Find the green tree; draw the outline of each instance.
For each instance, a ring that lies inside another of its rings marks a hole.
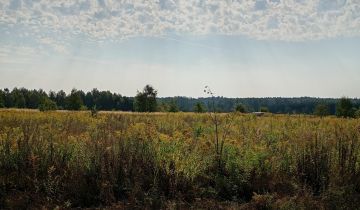
[[[26,98],[26,103],[28,108],[35,109],[39,108],[40,103],[45,99],[43,98],[47,98],[47,93],[40,89],[38,92],[38,90],[34,90],[30,91],[29,92]]]
[[[39,105],[39,107],[38,107],[40,111],[45,111],[56,110],[57,108],[57,106],[55,102],[48,98],[44,98],[44,99]]]
[[[66,108],[66,93],[62,90],[60,90],[60,91],[56,93],[55,100],[56,103],[59,109],[62,109]]]
[[[193,111],[194,109],[194,112],[198,113],[202,113],[206,111],[204,106],[203,103],[199,102],[198,101],[195,105]]]
[[[314,114],[321,117],[326,116],[330,114],[329,106],[325,104],[319,104],[315,107]]]
[[[74,88],[71,92],[71,93],[66,99],[66,108],[69,110],[80,110],[83,106],[83,102],[81,97],[81,93],[75,89]]]
[[[160,112],[167,112],[169,109],[169,104],[164,102],[160,102],[157,106],[157,111]]]
[[[336,106],[336,115],[339,117],[354,117],[355,111],[353,107],[353,105],[350,99],[345,97],[344,97],[340,99]]]
[[[4,91],[5,101],[4,99],[4,104],[6,108],[10,108],[13,107],[14,103],[13,105],[13,97],[9,89],[7,88],[5,88]]]
[[[269,112],[269,109],[267,107],[263,106],[261,107],[260,108],[260,112]]]
[[[237,104],[235,108],[236,113],[237,112],[244,113],[246,112],[246,110],[245,106],[241,104]]]
[[[157,109],[157,103],[156,98],[157,94],[157,90],[156,90],[150,85],[146,85],[143,90],[144,91],[140,92],[138,91],[134,101],[134,107],[135,111],[142,112],[155,112]]]
[[[26,103],[25,98],[21,90],[16,88],[14,88],[11,93],[11,94],[13,97],[13,102],[14,107],[19,108],[24,108],[26,107]]]
[[[54,101],[55,103],[56,97],[56,92],[52,91],[49,91],[48,98],[49,96],[50,100]]]
[[[171,112],[178,112],[179,110],[179,109],[175,101],[173,100],[169,103],[169,107],[168,111]]]
[[[360,108],[356,110],[355,115],[356,118],[360,118]]]
[[[0,108],[4,108],[5,106],[5,92],[4,91],[0,89]]]

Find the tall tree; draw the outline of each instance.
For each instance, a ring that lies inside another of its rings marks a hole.
[[[261,107],[260,108],[260,112],[269,112],[269,109],[267,107],[263,106]]]
[[[358,108],[355,113],[355,117],[358,118],[360,118],[360,108]]]
[[[24,108],[26,107],[26,103],[25,98],[21,90],[16,88],[14,88],[11,93],[11,94],[13,97],[13,99],[14,107],[19,108]]]
[[[39,110],[41,111],[45,111],[56,110],[57,108],[56,103],[50,99],[49,98],[45,98],[39,105]]]
[[[199,102],[197,102],[194,107],[194,112],[201,113],[205,112],[205,109],[203,103]]]
[[[168,111],[171,112],[178,112],[179,110],[179,109],[176,102],[174,101],[176,100],[172,100],[169,105],[169,107]]]
[[[135,95],[134,107],[135,111],[142,112],[155,112],[157,109],[157,103],[156,98],[157,94],[157,90],[156,90],[150,85],[146,85],[143,90],[144,91],[140,92],[138,91],[136,97]]]
[[[4,108],[5,106],[5,95],[4,91],[0,89],[0,108]]]
[[[72,89],[71,93],[70,94],[66,99],[66,108],[70,110],[80,110],[83,105],[83,102],[82,97],[81,97],[83,92],[81,91],[75,90],[77,89]]]
[[[329,107],[328,105],[324,104],[319,104],[315,107],[314,114],[321,117],[322,117],[326,116],[330,114]]]
[[[13,104],[13,97],[9,89],[7,88],[5,88],[4,91],[5,98],[4,103],[5,103],[5,107],[9,108],[14,107]]]
[[[354,117],[355,110],[353,109],[353,105],[350,99],[345,97],[342,97],[337,104],[336,109],[336,115],[339,117]]]
[[[235,108],[236,113],[237,112],[244,113],[246,112],[246,110],[245,106],[241,104],[237,104]]]
[[[56,93],[53,91],[49,91],[49,92],[48,96],[50,100],[55,101],[56,99]]]
[[[58,91],[56,94],[55,101],[59,109],[65,109],[66,107],[66,93],[62,90]]]

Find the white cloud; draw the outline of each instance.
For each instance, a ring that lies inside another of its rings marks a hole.
[[[0,64],[32,64],[35,60],[39,60],[44,54],[37,48],[17,45],[5,45],[0,47]]]
[[[244,35],[257,39],[295,41],[321,39],[343,36],[360,36],[360,0],[258,0],[254,1],[246,0],[158,0],[154,1],[144,0],[125,0],[121,1],[111,0],[59,0],[55,1],[45,0],[30,1],[26,0],[0,0],[0,25],[16,25],[26,27],[29,34],[37,38],[39,43],[45,44],[60,52],[66,52],[65,42],[75,36],[81,35],[92,40],[105,40],[116,41],[137,36],[162,36],[171,33],[198,35],[211,34]],[[48,35],[49,31],[53,35]]]
[[[62,41],[56,40],[52,38],[46,37],[42,37],[44,38],[40,38],[39,41],[42,44],[46,45],[50,47],[55,51],[61,53],[68,53],[68,51],[66,47],[65,48],[66,44],[67,43],[62,43]]]

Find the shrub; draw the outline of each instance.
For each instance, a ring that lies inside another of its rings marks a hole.
[[[269,112],[269,109],[266,107],[260,107],[260,112]]]
[[[205,107],[204,107],[203,103],[197,102],[194,107],[194,112],[198,113],[202,113],[206,111]]]
[[[355,110],[351,101],[349,98],[344,97],[340,99],[336,106],[336,115],[339,117],[354,117],[354,114]]]
[[[42,111],[47,111],[56,110],[57,108],[56,103],[48,98],[44,98],[44,99],[39,105],[39,110]]]
[[[235,110],[236,112],[245,113],[246,111],[246,109],[244,105],[240,104],[239,104],[235,106]]]
[[[360,108],[356,110],[355,115],[356,118],[360,118]]]
[[[314,114],[321,117],[322,117],[326,116],[330,114],[329,107],[328,105],[323,104],[319,104],[315,107]]]

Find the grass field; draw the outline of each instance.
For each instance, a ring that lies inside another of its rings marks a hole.
[[[150,114],[107,112],[100,112],[95,118],[88,112],[42,112],[11,110],[0,110],[0,208],[57,208],[111,206],[121,208],[226,208],[249,209],[358,209],[360,201],[360,119],[323,118],[299,115],[268,115],[257,117],[250,114],[218,114],[219,122],[218,133],[209,114],[179,113],[160,113]],[[221,146],[217,151],[216,136]]]

